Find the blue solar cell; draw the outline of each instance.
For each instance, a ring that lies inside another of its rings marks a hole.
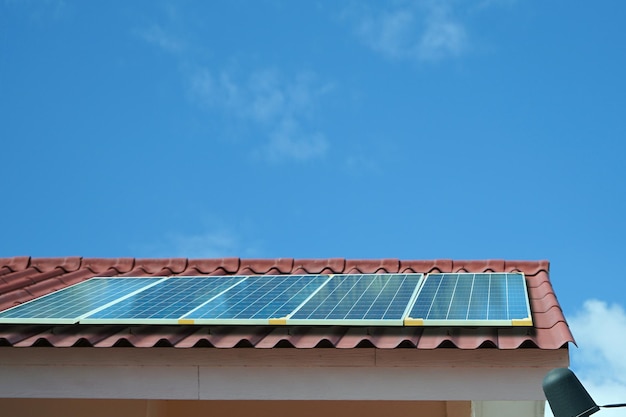
[[[520,274],[505,273],[460,274],[431,274],[427,276],[408,316],[414,319],[457,322],[470,321],[502,321],[521,320],[530,318],[530,314],[524,277]]]
[[[420,290],[419,294],[411,311],[409,316],[413,318],[423,318],[427,317],[430,311],[432,303],[435,298],[442,280],[444,276],[440,275],[430,274],[424,282]]]
[[[183,317],[187,319],[200,320],[239,320],[243,323],[247,320],[256,320],[285,317],[290,313],[326,281],[328,276],[321,275],[317,276],[297,275],[280,275],[276,276],[249,276],[244,281]]]
[[[401,320],[413,295],[422,274],[387,274],[367,275],[355,274],[353,275],[336,275],[298,310],[290,316],[290,320],[320,322],[338,320],[348,320],[352,321],[369,320]]]
[[[465,320],[467,317],[468,307],[472,290],[472,283],[470,280],[462,279],[457,279],[453,297],[451,301],[449,309],[447,313],[447,318],[450,320]]]
[[[489,307],[488,302],[485,301],[488,297],[490,285],[490,275],[480,274],[472,276],[473,287],[467,314],[467,320],[484,320],[488,315],[488,311]]]
[[[507,305],[508,301],[506,287],[507,289],[507,282],[505,274],[491,274],[490,278],[489,295],[487,301],[489,306],[488,311],[487,320],[491,319],[495,320],[500,319],[509,319],[507,309]]]
[[[175,320],[244,279],[243,277],[234,277],[172,277],[142,292],[117,303],[90,316],[82,322],[91,323],[97,320],[116,319],[128,320],[135,319],[140,319],[148,321],[152,319],[168,319]]]
[[[529,311],[526,287],[523,278],[520,280],[518,275],[509,274],[507,277],[508,306],[508,314],[510,318],[522,318],[529,317]]]
[[[82,316],[119,299],[158,282],[163,278],[94,278],[81,283],[58,291],[5,311],[0,312],[0,322],[13,322],[18,319],[27,322],[38,322],[42,323],[51,322],[58,323],[63,322],[74,323]]]

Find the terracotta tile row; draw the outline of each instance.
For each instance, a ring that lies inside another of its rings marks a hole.
[[[461,260],[401,260],[397,259],[353,260],[340,258],[322,259],[299,259],[287,258],[265,259],[251,259],[229,258],[207,259],[168,258],[154,259],[126,258],[83,258],[77,257],[53,258],[12,257],[14,258],[0,258],[0,271],[2,276],[32,269],[40,273],[60,269],[67,273],[87,268],[96,275],[114,269],[120,275],[136,271],[145,275],[158,275],[167,270],[172,274],[191,275],[197,271],[201,275],[212,274],[219,271],[229,274],[241,274],[247,271],[251,274],[266,274],[273,270],[280,274],[307,273],[322,273],[327,270],[337,273],[348,273],[352,272],[371,273],[382,271],[394,273],[407,271],[422,272],[476,272],[519,271],[529,275],[536,275],[539,271],[549,271],[549,261]]]
[[[190,348],[204,347],[225,348],[247,347],[264,348],[288,347],[293,348],[353,348],[372,347],[384,349],[405,348],[433,349],[442,348],[476,349],[481,348],[515,349],[524,348],[558,349],[573,341],[566,323],[560,322],[551,329],[526,330],[509,328],[478,329],[464,328],[372,328],[335,326],[322,328],[302,327],[256,327],[164,326],[142,326],[130,327],[108,326],[59,326],[55,327],[37,326],[0,326],[0,346],[29,347],[45,346],[64,347],[167,347]]]

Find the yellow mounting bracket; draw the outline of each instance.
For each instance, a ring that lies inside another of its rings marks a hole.
[[[408,317],[404,319],[404,326],[423,326],[424,324],[424,320],[420,318],[416,319]]]
[[[511,325],[514,326],[524,326],[528,327],[529,326],[533,326],[533,323],[531,318],[529,316],[528,318],[520,319],[515,319],[511,321]]]

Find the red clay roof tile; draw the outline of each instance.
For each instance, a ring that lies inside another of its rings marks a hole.
[[[523,272],[526,276],[534,327],[488,328],[441,327],[361,327],[339,326],[314,327],[308,326],[281,327],[263,326],[66,326],[0,325],[0,346],[86,346],[103,347],[120,346],[153,347],[157,346],[234,348],[239,347],[273,348],[278,347],[312,348],[319,347],[351,348],[360,347],[374,347],[384,349],[403,347],[426,349],[449,347],[464,349],[490,348],[509,349],[526,348],[559,349],[574,341],[549,280],[549,263],[545,261],[515,261],[493,260],[468,261],[446,260],[409,260],[387,259],[376,260],[314,259],[241,259],[237,258],[201,259],[168,258],[164,259],[104,258],[39,258],[17,257],[13,258],[0,258],[0,309],[4,309],[95,276],[225,275],[242,274],[292,274],[400,272]]]
[[[84,269],[88,269],[97,275],[99,275],[113,269],[119,274],[130,271],[134,266],[134,258],[83,258],[81,266]]]
[[[18,326],[5,326],[4,328],[0,328],[0,346],[14,346],[18,343],[33,336],[39,335],[48,330],[50,326],[17,325]]]
[[[0,265],[8,269],[13,272],[19,271],[28,268],[30,261],[30,257],[22,256],[23,257],[4,258],[0,258]]]
[[[453,265],[452,270],[455,272],[467,272],[471,273],[476,272],[497,272],[505,270],[505,260],[470,260],[468,261],[453,261]]]
[[[227,274],[235,274],[240,268],[240,258],[219,258],[217,259],[190,259],[188,262],[188,269],[192,269],[199,272],[201,275],[212,274],[217,271]]]
[[[294,269],[293,273],[302,274],[312,274],[337,273],[341,272],[345,270],[345,259],[341,258],[333,258],[329,259],[300,259],[294,261]]]
[[[34,268],[28,268],[20,270],[16,271],[13,271],[7,274],[2,276],[2,281],[6,283],[11,283],[11,281],[19,279],[23,277],[27,277],[29,279],[35,274],[39,273],[39,271]]]
[[[76,271],[80,268],[82,259],[79,257],[68,257],[64,258],[31,258],[30,262],[30,266],[35,268],[41,272],[47,272],[57,268],[62,268],[66,272]]]
[[[3,310],[12,307],[21,303],[21,302],[29,300],[32,296],[29,293],[22,289],[17,289],[8,293],[0,294],[0,310]]]
[[[138,267],[142,269],[149,275],[174,275],[183,272],[187,267],[187,258],[170,258],[166,259],[135,259],[135,267]],[[133,272],[131,270],[127,273]]]
[[[400,261],[400,272],[419,272],[423,273],[452,272],[453,260],[438,259],[440,260],[404,260]]]
[[[395,273],[399,271],[400,261],[396,259],[385,259],[381,260],[346,260],[344,273],[375,273],[380,272],[391,273]]]
[[[33,282],[32,278],[26,274],[18,272],[13,274],[15,276],[10,276],[2,280],[2,282],[0,285],[0,291],[4,294],[20,289],[32,284]],[[21,273],[22,275],[17,276]]]

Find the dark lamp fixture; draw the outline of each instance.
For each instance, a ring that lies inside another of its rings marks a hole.
[[[614,404],[599,406],[597,405],[572,371],[566,368],[557,368],[548,372],[543,381],[543,389],[551,409],[555,417],[586,417],[599,411],[601,407],[621,407],[626,406],[626,404]]]

